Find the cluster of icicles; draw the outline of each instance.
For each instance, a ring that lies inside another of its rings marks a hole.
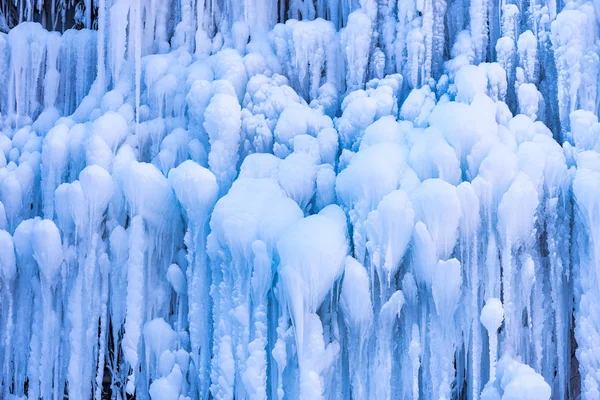
[[[98,30],[68,30],[62,35],[26,21],[0,38],[0,113],[0,399],[125,399],[129,393],[139,399],[500,399],[599,398],[600,274],[600,124],[597,117],[598,25],[591,2],[530,4],[526,10],[509,3],[501,9],[482,0],[447,2],[282,2],[290,20],[277,15],[277,2],[227,2],[98,0],[94,4]]]

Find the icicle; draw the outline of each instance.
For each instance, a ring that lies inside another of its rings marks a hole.
[[[476,64],[485,61],[487,52],[488,38],[488,0],[470,0],[470,23],[471,35]]]
[[[378,331],[376,348],[375,363],[374,367],[372,371],[373,374],[371,378],[373,382],[372,388],[371,398],[375,398],[389,400],[391,398],[392,359],[391,346],[391,342],[394,332],[393,328],[396,320],[399,316],[405,301],[402,291],[397,290],[389,299],[383,306],[382,304],[377,323],[377,331]]]
[[[53,361],[57,354],[58,346],[56,331],[59,327],[57,326],[58,320],[54,306],[54,292],[58,275],[63,259],[61,238],[57,227],[51,220],[41,220],[36,223],[32,231],[32,239],[33,255],[40,270],[41,297],[43,306],[43,323],[41,341],[41,353],[39,371],[40,396],[49,400],[52,396],[52,381],[55,372],[52,367]]]
[[[419,332],[417,324],[413,324],[412,329],[412,336],[409,348],[409,353],[412,365],[412,396],[413,400],[419,400],[419,375],[421,351],[422,351],[420,343]]]
[[[97,46],[97,82],[99,93],[103,94],[105,90],[106,84],[105,73],[106,75],[105,56],[105,38],[107,37],[106,30],[106,0],[99,0],[98,11],[98,23]]]
[[[348,24],[341,34],[341,39],[342,45],[345,50],[345,56],[347,65],[346,78],[346,82],[347,90],[350,91],[364,88],[368,70],[367,70],[372,33],[371,28],[371,21],[365,13],[360,11],[357,11],[350,14]]]
[[[2,284],[3,290],[8,298],[8,308],[6,320],[4,342],[4,356],[2,374],[4,378],[3,396],[9,398],[10,389],[13,378],[12,363],[13,352],[12,343],[12,339],[14,327],[13,320],[15,294],[15,280],[17,271],[16,258],[13,239],[8,232],[4,230],[0,230],[0,276],[2,279]]]
[[[131,10],[130,2],[124,1],[118,1],[112,5],[109,12],[110,16],[109,47],[108,58],[110,65],[111,75],[114,85],[119,81],[126,53],[127,33],[127,29],[135,25],[131,23],[127,17]]]
[[[360,400],[367,399],[369,395],[369,368],[365,361],[369,354],[370,342],[369,338],[373,328],[373,312],[371,298],[369,277],[366,269],[353,258],[348,256],[345,263],[345,270],[340,305],[349,333],[348,337],[349,365],[350,380],[353,392],[353,398]]]
[[[432,74],[435,79],[438,79],[442,73],[442,65],[441,61],[444,57],[445,39],[446,34],[445,31],[445,23],[447,7],[448,7],[446,0],[433,0],[433,17],[432,40]]]
[[[92,0],[84,0],[85,8],[85,22],[84,27],[87,29],[91,29],[92,25]]]
[[[135,45],[134,53],[135,61],[135,132],[137,137],[139,134],[140,115],[141,95],[141,84],[142,56],[142,7],[141,0],[136,0],[135,13],[135,21],[134,25],[135,29],[135,37],[134,41]],[[131,23],[130,26],[130,33],[129,38],[131,42]]]
[[[135,216],[132,220],[131,225],[129,257],[127,266],[128,270],[127,279],[128,283],[127,292],[127,302],[125,324],[125,333],[123,339],[123,351],[130,368],[127,384],[127,393],[132,395],[135,391],[137,371],[140,358],[139,353],[139,344],[141,333],[141,327],[143,319],[144,293],[144,262],[145,241],[144,222],[140,216]]]
[[[489,343],[489,364],[490,368],[489,373],[489,381],[494,382],[496,378],[495,369],[496,371],[497,349],[498,343],[497,332],[504,318],[504,312],[502,304],[497,298],[489,298],[486,303],[481,312],[480,320],[485,327],[488,333]]]
[[[600,292],[600,275],[598,268],[600,257],[600,226],[597,213],[598,207],[598,187],[595,183],[600,176],[598,170],[593,171],[586,168],[581,168],[576,172],[573,182],[573,189],[577,210],[576,218],[577,226],[575,230],[576,240],[581,240],[589,245],[579,249],[580,262],[578,264],[576,280],[576,286],[581,292],[575,306],[575,315],[576,321],[575,336],[580,352],[593,352],[594,340],[590,339],[598,334],[595,322],[598,317],[598,306],[594,300],[595,294]],[[577,359],[579,359],[582,382],[581,393],[590,398],[598,395],[600,383],[595,374],[599,367],[597,359],[593,357],[581,357],[582,353]],[[598,166],[597,162],[590,165]]]
[[[456,259],[451,259],[447,261],[439,261],[434,272],[434,277],[432,285],[432,293],[436,310],[439,320],[434,322],[430,333],[432,345],[439,353],[435,358],[439,358],[439,365],[432,364],[432,369],[440,372],[440,376],[433,375],[434,383],[434,391],[440,399],[450,400],[451,396],[451,382],[452,378],[455,374],[455,368],[453,363],[455,348],[455,334],[451,321],[458,306],[459,301],[461,297],[462,275],[460,262]]]
[[[187,275],[189,310],[189,323],[191,347],[192,348],[191,357],[196,366],[200,383],[199,392],[201,398],[206,397],[208,393],[210,353],[210,294],[209,267],[204,249],[206,241],[208,216],[216,200],[218,189],[215,176],[206,169],[189,160],[169,172],[169,179],[179,201],[185,210],[188,218],[188,231],[186,235],[186,242],[188,249],[188,264]]]
[[[599,363],[595,355],[600,297],[598,198],[600,155],[598,111],[598,14],[593,2],[447,0],[217,0],[12,0],[1,2],[0,42],[0,135],[0,398],[102,398],[108,385],[115,400],[133,396],[144,399],[285,399],[539,399],[600,396]],[[581,379],[568,381],[576,367]]]
[[[254,306],[253,314],[254,326],[253,339],[248,346],[248,356],[243,377],[245,388],[251,399],[257,400],[262,399],[267,399],[267,352],[266,354],[268,336],[267,327],[268,327],[267,310],[267,294],[270,288],[271,280],[271,261],[264,242],[260,241],[255,241],[252,245],[254,256],[254,269],[251,283],[252,285],[251,296]]]
[[[100,400],[103,392],[103,384],[105,360],[107,344],[108,312],[107,302],[108,304],[109,282],[108,283],[110,263],[105,253],[103,256],[99,261],[101,280],[101,304],[100,317],[99,336],[98,357],[95,382],[94,395],[95,400]]]
[[[503,197],[498,207],[498,221],[499,229],[502,239],[502,286],[503,300],[506,329],[506,344],[508,349],[515,349],[517,343],[516,332],[513,324],[519,325],[518,314],[515,308],[514,274],[513,249],[517,247],[531,235],[535,214],[538,204],[538,195],[529,178],[522,173],[519,173]]]

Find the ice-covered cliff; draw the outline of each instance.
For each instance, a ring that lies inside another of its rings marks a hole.
[[[206,399],[600,399],[600,217],[599,28],[600,2],[548,0],[213,0],[11,0],[0,4],[0,49],[0,398],[5,399],[139,399],[169,400]]]

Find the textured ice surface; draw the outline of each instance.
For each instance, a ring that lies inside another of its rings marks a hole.
[[[600,140],[598,77],[600,70],[598,1],[380,0],[341,1],[335,0],[84,0],[0,0],[0,399],[127,399],[181,400],[220,399],[434,399],[531,400],[600,398]]]

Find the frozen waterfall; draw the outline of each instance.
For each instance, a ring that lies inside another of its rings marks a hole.
[[[417,400],[600,400],[600,0],[0,0],[0,399],[279,400]]]

